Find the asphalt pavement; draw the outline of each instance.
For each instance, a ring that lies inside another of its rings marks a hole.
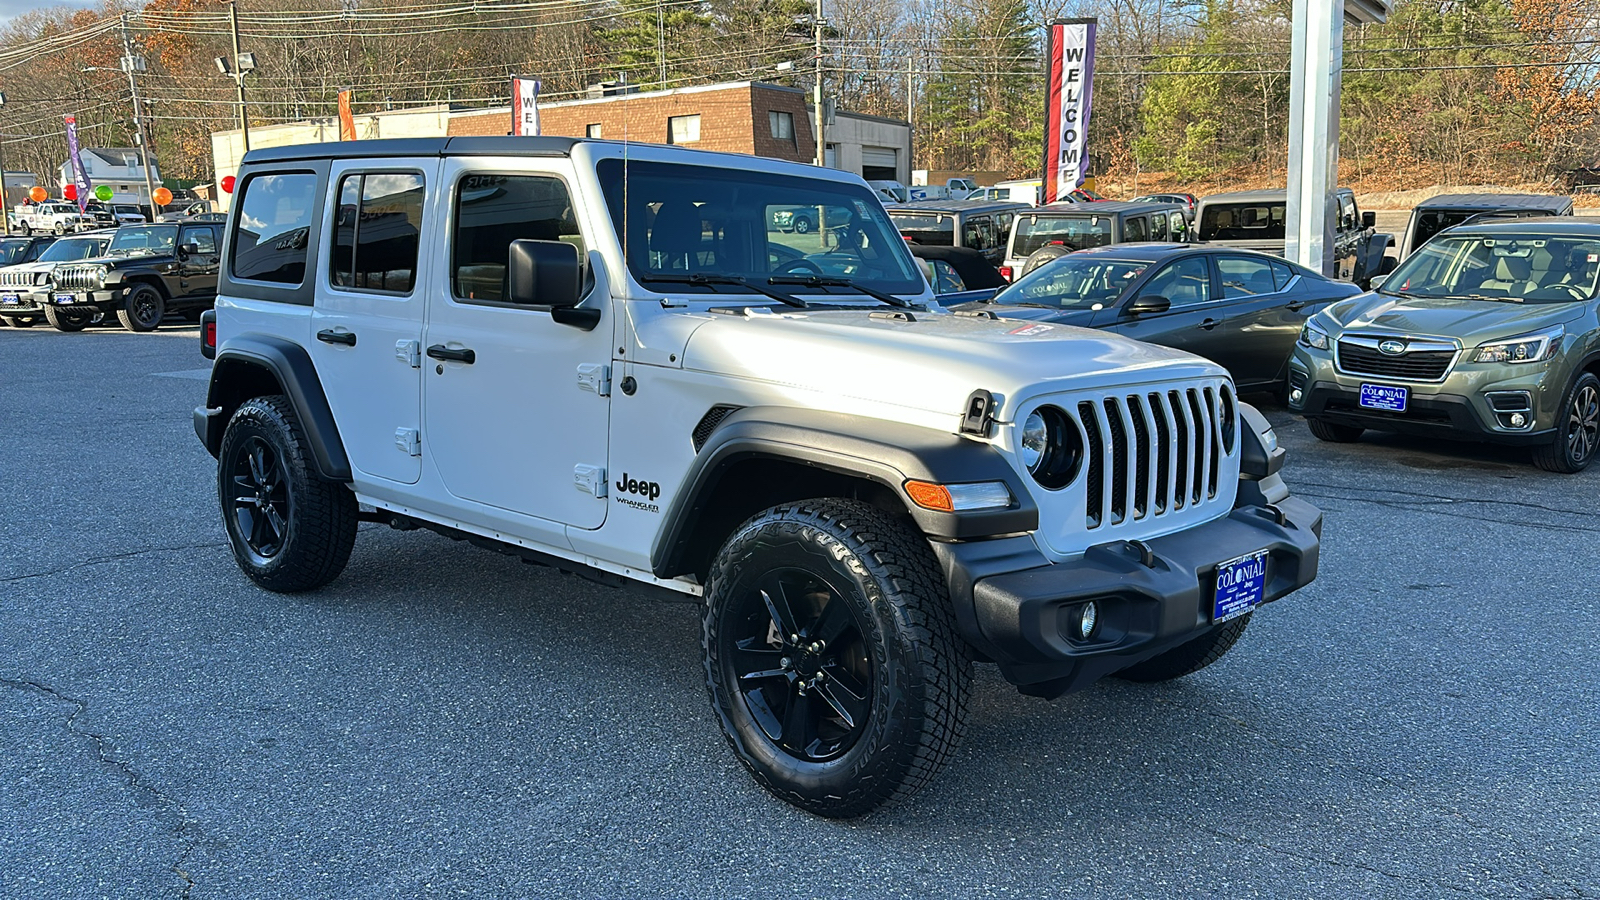
[[[1600,620],[1595,557],[1600,469],[1572,477],[1538,472],[1520,452],[1382,436],[1343,446],[1319,444],[1284,410],[1268,410],[1290,452],[1290,485],[1327,512],[1321,576],[1310,588],[1259,611],[1240,644],[1216,666],[1165,686],[1111,682],[1051,703],[1021,696],[980,665],[966,741],[938,782],[906,803],[853,822],[823,821],[769,798],[740,768],[719,735],[702,682],[696,606],[596,586],[441,537],[365,525],[346,573],[324,591],[289,597],[256,590],[231,561],[217,511],[213,462],[193,436],[189,412],[204,399],[204,366],[192,328],[137,335],[102,328],[75,335],[0,327],[0,896],[34,898],[354,898],[1579,897],[1600,895]]]

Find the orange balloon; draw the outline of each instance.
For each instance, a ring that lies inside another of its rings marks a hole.
[[[172,202],[173,196],[170,190],[164,187],[160,187],[155,190],[153,194],[153,198],[156,204],[160,206],[168,205]]]
[[[34,186],[28,193],[29,198],[36,203],[45,201],[48,197],[48,192],[43,186]]]

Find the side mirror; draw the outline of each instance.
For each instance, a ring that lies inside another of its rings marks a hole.
[[[180,256],[194,256],[199,255],[199,248],[197,244],[191,243],[180,245],[179,249]]]
[[[1378,274],[1370,277],[1369,282],[1369,286],[1371,290],[1376,290],[1388,279],[1388,274]]]
[[[1124,311],[1126,315],[1135,316],[1159,313],[1169,310],[1171,305],[1168,298],[1155,295],[1141,296],[1130,302]]]
[[[1364,228],[1374,228],[1376,224],[1376,214],[1372,211],[1363,211],[1360,218],[1361,224]]]
[[[599,309],[579,309],[583,282],[580,255],[577,247],[567,242],[520,239],[512,242],[509,249],[507,299],[514,304],[549,307],[554,321],[590,330],[598,324],[601,314]]]

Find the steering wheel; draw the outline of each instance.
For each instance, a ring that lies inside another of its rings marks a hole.
[[[822,275],[823,271],[816,263],[804,257],[799,257],[779,264],[774,271],[775,274],[783,274],[807,269],[811,274]]]
[[[1571,284],[1552,284],[1530,291],[1524,295],[1524,299],[1541,300],[1560,300],[1562,291],[1566,295],[1566,299],[1577,300],[1587,299],[1587,295],[1578,286]]]

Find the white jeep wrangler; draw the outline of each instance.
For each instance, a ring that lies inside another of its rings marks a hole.
[[[1309,583],[1316,573],[1321,513],[1291,496],[1278,475],[1283,456],[1264,417],[1237,401],[1224,369],[1196,357],[1098,332],[943,311],[881,206],[860,178],[830,169],[667,147],[559,138],[443,138],[272,148],[248,153],[239,172],[216,308],[202,327],[204,353],[215,359],[207,403],[193,417],[198,435],[218,461],[219,501],[237,562],[254,582],[274,592],[317,589],[341,573],[362,520],[431,529],[598,580],[702,597],[705,674],[714,709],[737,757],[776,796],[824,816],[857,816],[928,783],[960,739],[973,660],[993,662],[1022,692],[1052,698],[1112,674],[1144,681],[1179,677],[1217,660],[1240,636],[1254,608]],[[815,208],[820,229],[803,234],[772,229],[773,211]]]

